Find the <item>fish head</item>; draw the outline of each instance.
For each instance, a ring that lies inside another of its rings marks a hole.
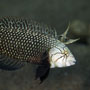
[[[71,52],[68,48],[64,43],[59,43],[59,44],[49,50],[49,56],[50,64],[50,68],[51,68],[60,67],[58,68],[66,67],[74,65],[76,61],[75,58]]]

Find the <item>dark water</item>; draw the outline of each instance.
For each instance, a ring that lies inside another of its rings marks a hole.
[[[70,50],[71,50],[75,57],[76,57],[77,61],[76,65],[71,67],[58,69],[52,69],[50,72],[49,76],[42,85],[38,85],[38,81],[35,81],[34,78],[35,70],[34,66],[30,65],[27,66],[19,70],[10,72],[0,70],[0,90],[90,90],[90,33],[89,31],[89,36],[87,31],[86,34],[87,35],[82,35],[83,32],[82,32],[77,36],[79,36],[84,39],[86,43],[87,42],[87,44],[85,43],[77,43],[69,45]],[[37,21],[42,22],[56,28],[57,32],[60,34],[65,31],[69,21],[79,20],[84,22],[87,26],[88,27],[86,30],[90,31],[90,4],[90,0],[0,0],[0,16],[29,16],[33,18]],[[82,42],[81,40],[80,42]]]

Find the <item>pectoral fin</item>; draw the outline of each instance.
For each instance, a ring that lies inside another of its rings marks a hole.
[[[67,33],[68,33],[70,26],[70,22],[65,32],[59,36],[61,37],[60,40],[62,42],[65,44],[70,44],[75,42],[79,40],[79,38],[75,39],[70,39],[67,37]]]

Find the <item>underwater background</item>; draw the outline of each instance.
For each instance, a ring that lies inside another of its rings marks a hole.
[[[58,35],[62,34],[66,29],[70,21],[70,30],[68,34],[69,37],[74,38],[80,38],[80,40],[79,41],[68,46],[75,57],[77,61],[76,65],[70,67],[64,68],[59,68],[51,69],[50,73],[48,77],[43,83],[39,85],[39,82],[35,80],[34,81],[35,74],[35,70],[36,66],[34,65],[29,64],[23,68],[15,71],[6,71],[0,70],[0,90],[90,90],[90,0],[0,0],[0,17],[5,16],[23,16],[30,17],[35,20],[39,22],[47,24],[51,26],[51,27],[55,27],[58,33]]]

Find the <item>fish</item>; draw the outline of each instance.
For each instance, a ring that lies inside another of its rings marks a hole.
[[[21,68],[28,64],[26,63],[35,64],[39,66],[36,69],[35,79],[40,79],[41,84],[48,76],[51,68],[59,68],[71,66],[75,64],[76,60],[72,53],[71,52],[66,45],[72,43],[78,40],[76,38],[75,40],[71,39],[65,40],[67,39],[66,34],[67,36],[68,29],[62,34],[60,35],[60,39],[57,33],[56,29],[50,27],[50,26],[40,23],[39,23],[35,21],[30,18],[20,17],[3,17],[1,18],[0,19],[0,69],[5,70],[16,70]]]

